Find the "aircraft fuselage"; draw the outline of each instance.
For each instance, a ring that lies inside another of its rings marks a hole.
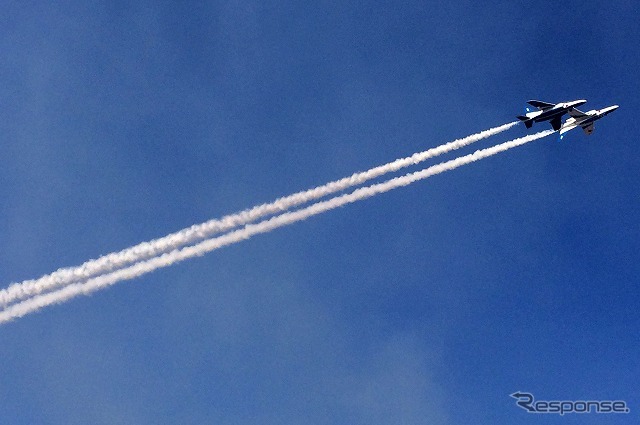
[[[594,132],[594,123],[601,118],[618,109],[619,105],[614,105],[598,110],[591,110],[586,112],[582,112],[576,109],[575,109],[570,112],[571,117],[563,124],[560,130],[561,139],[563,134],[577,127],[581,127],[588,136]]]
[[[561,120],[562,116],[574,108],[583,104],[586,103],[586,100],[579,100],[568,102],[563,102],[555,104],[535,100],[531,100],[527,103],[539,109],[536,111],[528,112],[524,115],[518,116],[517,118],[524,122],[527,128],[529,128],[536,122],[549,121],[554,130],[559,130],[562,124]]]
[[[532,118],[535,122],[539,122],[551,120],[557,116],[561,116],[565,114],[571,109],[579,106],[587,102],[585,100],[578,100],[578,101],[559,103],[552,107],[538,111],[532,112],[527,113],[526,116]]]

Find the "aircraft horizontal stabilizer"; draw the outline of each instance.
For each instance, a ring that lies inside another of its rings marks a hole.
[[[518,119],[522,121],[525,124],[526,128],[531,128],[533,124],[533,120],[525,116],[520,115],[522,116],[517,116]]]
[[[530,104],[530,105],[540,109],[549,108],[555,106],[555,104],[541,101],[537,100],[531,100],[527,102]]]

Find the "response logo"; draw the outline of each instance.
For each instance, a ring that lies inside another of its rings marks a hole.
[[[516,404],[529,413],[548,414],[557,414],[561,415],[573,413],[585,414],[586,413],[596,413],[600,414],[613,413],[628,413],[631,411],[624,400],[590,400],[586,401],[580,400],[575,401],[567,400],[554,400],[550,401],[542,400],[535,400],[532,394],[519,391],[509,395],[517,400]]]

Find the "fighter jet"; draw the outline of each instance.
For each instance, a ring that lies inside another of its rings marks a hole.
[[[538,108],[538,111],[531,111],[526,113],[525,115],[517,116],[517,118],[524,122],[524,123],[527,128],[531,128],[534,122],[550,121],[552,128],[557,131],[561,128],[562,124],[561,120],[562,116],[572,109],[587,102],[586,100],[578,100],[569,102],[565,102],[556,104],[544,102],[536,100],[531,100],[527,102],[532,106]]]
[[[569,131],[579,126],[583,128],[584,132],[589,136],[594,130],[594,122],[599,119],[607,115],[617,109],[620,105],[614,105],[598,110],[591,110],[586,112],[582,112],[576,109],[575,108],[569,111],[570,118],[568,118],[562,126],[560,132],[560,136]]]

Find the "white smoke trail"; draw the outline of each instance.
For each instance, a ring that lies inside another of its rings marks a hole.
[[[520,123],[516,121],[474,134],[386,164],[304,191],[280,198],[270,203],[263,204],[240,212],[192,226],[161,238],[139,244],[121,251],[107,254],[97,259],[90,260],[77,267],[62,268],[52,273],[39,278],[11,284],[5,289],[0,290],[0,306],[6,306],[16,301],[30,297],[76,281],[85,280],[161,254],[193,243],[199,240],[208,239],[213,235],[254,221],[260,218],[285,211],[292,207],[306,203],[360,184],[383,175],[465,146],[505,131]]]
[[[200,256],[217,249],[249,238],[255,235],[268,232],[277,228],[300,221],[321,213],[398,188],[429,177],[496,154],[552,134],[553,130],[549,130],[516,139],[432,166],[419,171],[356,190],[291,212],[286,212],[255,224],[247,224],[244,228],[230,232],[221,236],[203,241],[195,245],[170,252],[138,263],[120,270],[93,278],[83,283],[73,283],[59,289],[12,305],[0,312],[0,324],[22,316],[54,303],[60,303],[82,294],[88,294],[122,281],[132,279],[160,268],[166,267],[189,258]]]

